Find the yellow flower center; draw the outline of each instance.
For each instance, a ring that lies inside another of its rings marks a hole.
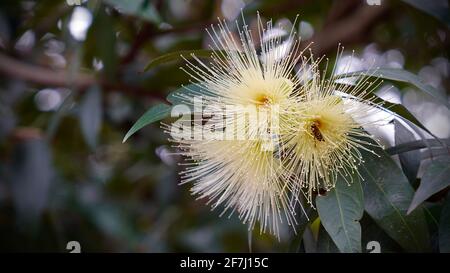
[[[268,106],[272,104],[273,103],[273,99],[266,95],[262,94],[261,94],[257,96],[255,100],[257,106]]]

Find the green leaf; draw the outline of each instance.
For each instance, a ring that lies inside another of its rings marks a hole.
[[[440,218],[439,235],[439,249],[441,253],[450,253],[450,195],[448,195],[445,203],[442,210]]]
[[[298,224],[296,227],[296,233],[291,240],[291,242],[289,246],[289,252],[294,253],[299,253],[301,244],[302,243],[303,235],[307,226],[317,218],[317,210],[313,209],[310,205],[304,208],[307,215],[306,216],[304,212],[300,210],[299,209],[298,215],[300,215],[298,220]]]
[[[220,55],[225,53],[223,51],[207,50],[203,50],[205,49],[201,50],[184,50],[168,53],[160,56],[151,60],[149,64],[145,67],[144,71],[147,71],[161,64],[166,63],[172,61],[178,60],[182,58],[182,56],[187,59],[193,59],[193,55],[200,58],[210,58],[215,51],[218,57],[223,55]]]
[[[407,152],[399,154],[400,162],[405,174],[410,182],[414,183],[416,180],[417,173],[420,166],[421,158],[421,153],[417,149],[413,151]],[[415,140],[414,134],[410,131],[397,120],[394,122],[395,132],[395,144],[398,145],[398,144],[413,141]]]
[[[364,205],[363,194],[360,182],[358,177],[355,173],[353,176],[353,183],[349,186],[343,178],[339,178],[336,183],[336,187],[324,196],[318,196],[316,199],[316,203],[319,216],[324,227],[340,251],[345,253],[352,252],[361,252],[361,227],[359,221],[362,218],[364,210]]]
[[[444,145],[450,145],[450,139],[427,139],[423,140],[418,140],[400,144],[393,147],[391,147],[385,150],[389,155],[394,155],[407,152],[429,147],[442,147],[440,148],[447,147]]]
[[[439,252],[439,221],[443,207],[442,204],[436,203],[428,203],[423,205],[422,205],[426,218],[428,226],[430,237],[430,241],[431,247],[432,252]]]
[[[442,22],[449,28],[450,28],[450,11],[448,5],[448,1],[446,0],[423,1],[421,0],[403,0],[403,2],[407,3],[416,8],[434,17]]]
[[[186,104],[195,96],[214,96],[214,94],[196,84],[190,84],[173,91],[165,98],[173,105],[161,104],[157,105],[149,109],[133,126],[129,131],[124,138],[123,143],[132,135],[143,127],[149,124],[163,119],[169,116],[173,106],[180,104]]]
[[[104,0],[109,4],[113,6],[120,12],[130,15],[139,17],[145,20],[159,25],[163,21],[154,6],[152,1],[144,0]]]
[[[375,69],[353,72],[343,74],[334,76],[337,78],[360,77],[376,77],[395,81],[407,83],[416,87],[427,94],[436,99],[440,102],[449,107],[449,104],[446,96],[442,94],[436,89],[430,85],[426,83],[416,75],[408,71],[402,69],[382,68],[378,68],[380,69]]]
[[[431,135],[434,136],[411,112],[401,104],[397,104],[386,101],[379,97],[374,95],[369,103],[369,101],[366,102],[370,105],[393,115],[404,120],[405,122],[413,124],[420,128],[424,130]],[[346,92],[348,95],[355,86],[356,85],[340,84],[336,84],[337,90],[342,90],[345,88]],[[352,76],[349,72],[349,74],[336,75],[336,80],[342,76],[343,78]],[[351,95],[349,96],[343,96],[349,99],[353,99]],[[358,73],[360,72],[355,72]]]
[[[98,86],[94,86],[87,90],[82,99],[79,110],[79,120],[81,128],[81,131],[87,144],[88,144],[90,148],[94,148],[97,144],[98,133],[99,133],[102,123],[102,112],[103,114],[102,106],[101,91]]]
[[[317,243],[317,252],[320,253],[339,253],[339,249],[338,249],[329,235],[323,226],[324,225],[320,225]]]
[[[402,252],[402,248],[377,225],[366,212],[360,222],[362,229],[362,234],[363,252],[367,252],[369,253],[374,250],[370,247],[373,241],[380,244],[380,253],[397,253]]]
[[[365,163],[360,168],[360,173],[364,180],[362,183],[364,191],[365,210],[370,216],[386,233],[406,250],[411,252],[426,251],[430,250],[429,237],[425,216],[421,208],[408,215],[406,213],[414,194],[414,190],[405,176],[390,156],[385,153],[382,149],[375,149],[376,155],[366,151],[361,151]]]
[[[172,107],[166,104],[159,104],[152,107],[143,114],[130,129],[125,136],[123,140],[124,143],[130,136],[131,136],[136,132],[147,125],[154,122],[159,121],[169,116],[171,111]]]
[[[305,253],[316,253],[317,251],[317,243],[315,239],[312,231],[310,226],[307,226],[303,234],[302,241]]]
[[[424,130],[431,135],[434,136],[417,118],[405,107],[403,105],[399,104],[392,103],[384,100],[378,97],[374,97],[373,102],[373,103],[381,105],[388,111],[400,118],[401,118],[407,122],[411,123],[415,125]]]
[[[437,158],[432,161],[426,170],[421,180],[420,185],[416,192],[408,210],[408,214],[412,212],[416,208],[424,201],[434,194],[444,189],[450,185],[450,157],[445,157],[441,158]]]
[[[186,104],[190,102],[191,102],[192,98],[196,96],[216,96],[215,94],[197,84],[189,84],[173,91],[166,97],[167,101],[171,103],[173,105],[182,104]]]

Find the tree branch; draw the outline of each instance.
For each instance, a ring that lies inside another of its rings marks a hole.
[[[121,62],[122,66],[128,64],[133,61],[136,56],[141,48],[147,41],[152,35],[154,33],[152,24],[146,23],[142,26],[142,28],[139,32],[134,40],[134,43],[132,44],[130,49],[126,55],[122,58]]]
[[[355,41],[359,37],[367,32],[377,21],[380,18],[387,13],[388,9],[387,5],[385,4],[378,6],[374,6],[364,5],[359,8],[350,15],[325,27],[322,31],[316,33],[309,41],[305,41],[304,48],[312,42],[311,46],[310,46],[314,54],[321,55],[333,50],[337,49],[338,44],[348,44]]]
[[[145,97],[156,100],[165,100],[162,96],[149,92],[143,88],[136,86],[131,86],[121,83],[109,83],[100,79],[91,74],[77,72],[73,74],[65,70],[55,70],[40,66],[27,64],[17,60],[2,53],[0,53],[0,74],[10,77],[23,80],[41,85],[56,87],[65,87],[74,88],[83,91],[90,86],[98,83],[106,91],[122,91],[130,95]]]
[[[333,1],[332,5],[324,22],[323,27],[327,27],[331,25],[337,21],[340,20],[356,9],[361,5],[361,0],[348,0],[344,1]]]

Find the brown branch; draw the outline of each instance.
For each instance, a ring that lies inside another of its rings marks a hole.
[[[69,72],[64,70],[54,70],[34,65],[30,65],[19,61],[1,53],[0,54],[0,73],[1,73],[7,76],[45,85],[53,86],[57,87],[72,86],[83,89],[96,83],[96,79],[91,75],[82,73],[72,76],[71,76]]]
[[[145,90],[144,88],[137,86],[131,86],[121,83],[112,83],[99,79],[92,74],[78,72],[73,74],[65,70],[55,70],[40,66],[24,63],[2,53],[0,53],[0,74],[10,77],[42,85],[56,87],[65,87],[74,88],[78,90],[83,91],[90,86],[97,84],[101,85],[105,91],[122,91],[130,95],[142,97],[147,97],[156,100],[164,100],[163,97]]]
[[[121,62],[122,66],[128,64],[133,61],[136,56],[141,48],[147,41],[152,35],[154,33],[152,24],[146,23],[145,23],[134,40],[133,44],[132,44],[130,49],[126,55],[122,58]]]
[[[194,23],[187,25],[174,28],[160,31],[155,33],[152,37],[154,37],[167,34],[182,33],[186,33],[192,31],[204,31],[204,29],[208,27],[212,24],[216,23],[219,21],[216,19],[212,20],[208,20],[204,22],[200,22]]]
[[[354,42],[361,36],[367,33],[370,29],[381,17],[387,13],[388,9],[387,5],[385,4],[378,6],[374,6],[364,5],[359,8],[350,15],[326,27],[321,31],[316,33],[310,40],[304,42],[304,48],[312,42],[311,47],[314,54],[321,55],[336,49],[340,43],[347,44]]]
[[[356,9],[360,5],[362,1],[360,0],[347,0],[345,1],[333,1],[332,5],[330,9],[323,25],[325,27],[327,27],[337,21],[340,20]]]

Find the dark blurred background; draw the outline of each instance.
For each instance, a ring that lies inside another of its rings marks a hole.
[[[0,4],[0,251],[49,251],[66,252],[67,241],[79,241],[82,251],[133,252],[162,252],[185,251],[204,252],[249,251],[248,229],[235,216],[219,218],[220,210],[211,212],[206,203],[191,196],[188,185],[178,186],[179,158],[168,155],[173,151],[158,124],[147,126],[122,145],[123,135],[148,107],[163,100],[167,94],[190,80],[179,68],[181,62],[173,61],[144,72],[145,65],[160,55],[180,50],[207,48],[209,41],[204,28],[216,22],[218,16],[232,22],[240,16],[241,8],[248,24],[254,27],[257,10],[265,19],[272,18],[275,25],[290,29],[296,14],[301,15],[295,28],[302,37],[303,47],[313,41],[312,51],[317,55],[327,54],[333,61],[338,44],[342,43],[346,49],[337,69],[351,59],[352,70],[366,69],[373,61],[380,67],[403,68],[419,75],[423,80],[444,93],[449,89],[450,14],[448,1],[419,1],[355,0],[333,1],[291,0],[270,1],[232,0],[213,1],[189,0],[148,1],[144,0],[50,0],[30,1],[2,0]],[[450,137],[450,115],[449,110],[408,86],[396,85],[392,89],[380,88],[379,95],[390,101],[403,103],[428,128],[438,137]],[[253,252],[287,252],[293,237],[292,231],[287,228],[282,232],[281,241],[255,231],[252,237]],[[388,144],[393,141],[393,131],[386,126],[384,141]]]

